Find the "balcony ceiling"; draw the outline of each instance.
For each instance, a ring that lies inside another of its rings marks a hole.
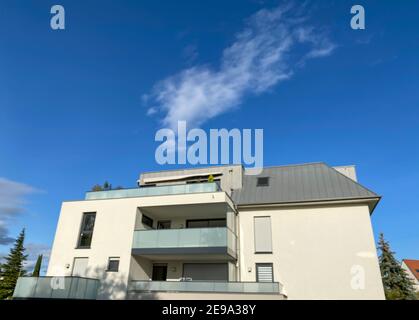
[[[231,211],[230,206],[226,203],[208,203],[204,204],[173,205],[156,206],[148,207],[141,207],[140,209],[142,213],[149,216],[153,218],[166,219],[179,218],[194,219],[217,218],[225,218],[227,211]]]
[[[140,256],[147,259],[154,261],[184,261],[191,262],[196,261],[200,262],[204,261],[219,262],[234,261],[234,258],[227,254],[228,253],[222,254],[182,254],[163,255],[155,254],[142,254],[140,255],[136,253],[134,248],[132,252],[133,256]]]

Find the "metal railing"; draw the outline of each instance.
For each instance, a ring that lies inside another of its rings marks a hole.
[[[68,276],[70,277],[19,277],[13,294],[13,298],[34,299],[96,299],[100,280],[87,278]]]
[[[152,281],[134,280],[130,282],[128,289],[130,291],[145,292],[155,292],[159,291],[168,292],[197,292],[220,293],[242,293],[265,294],[280,294],[282,289],[281,283],[275,282],[233,282],[211,281]]]
[[[91,191],[86,193],[85,199],[88,200],[113,199],[123,198],[138,197],[155,196],[168,195],[189,194],[196,193],[217,192],[222,190],[217,182],[207,182],[205,183],[181,184],[174,185],[170,185],[147,187],[142,187],[130,189],[119,189],[103,191]]]

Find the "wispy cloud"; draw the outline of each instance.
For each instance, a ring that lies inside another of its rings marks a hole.
[[[36,243],[29,243],[24,247],[26,248],[26,252],[28,255],[27,259],[24,266],[27,271],[32,272],[33,269],[36,263],[38,256],[38,255],[42,254],[43,258],[41,266],[41,271],[43,274],[45,273],[47,268],[50,255],[50,247],[44,244]]]
[[[195,62],[195,61],[198,57],[198,53],[197,46],[192,44],[188,45],[183,49],[182,54],[183,58],[185,59],[187,64],[190,65]]]
[[[14,241],[14,238],[9,237],[8,226],[11,220],[12,220],[19,215],[24,212],[24,205],[26,201],[26,197],[31,194],[39,192],[39,190],[26,184],[9,180],[5,178],[0,177],[0,245],[7,245]]]
[[[161,117],[162,125],[176,129],[178,120],[186,120],[189,126],[198,126],[206,121],[238,106],[247,94],[262,94],[277,84],[290,78],[296,69],[304,65],[307,60],[327,56],[333,52],[335,46],[324,33],[315,28],[307,22],[310,19],[292,6],[281,6],[270,10],[264,9],[259,11],[246,20],[243,30],[236,35],[232,44],[224,49],[218,66],[196,65],[183,70],[156,83],[152,91],[148,96],[152,105],[147,114]]]
[[[4,222],[0,220],[0,245],[6,245],[11,243],[15,240],[8,235],[9,234],[8,229],[5,223],[6,222]]]

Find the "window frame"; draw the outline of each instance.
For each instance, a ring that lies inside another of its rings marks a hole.
[[[273,284],[275,281],[274,274],[274,270],[273,263],[271,262],[265,262],[263,263],[255,263],[256,282],[261,283],[271,283],[271,282],[263,282],[259,281],[258,272],[258,266],[270,266],[272,271],[272,282]]]
[[[120,258],[121,257],[110,257],[109,256],[108,261],[106,272],[119,272]],[[110,269],[110,263],[113,261],[117,261],[117,266],[116,270],[114,270]]]
[[[148,227],[152,229],[153,229],[154,221],[153,219],[148,216],[144,214],[142,214],[141,222],[143,225],[144,226]],[[144,220],[149,220],[150,223],[151,221],[151,225],[144,223]]]
[[[222,228],[227,227],[227,219],[225,218],[214,218],[210,219],[190,219],[186,220],[186,228],[189,229],[206,228]],[[189,227],[189,223],[192,222],[199,222],[197,221],[204,222],[208,222],[206,227]],[[210,225],[210,221],[225,221],[225,226],[221,227],[211,227]]]
[[[76,246],[76,249],[90,249],[93,238],[93,234],[96,220],[96,216],[97,212],[83,212],[79,230],[78,238]],[[91,231],[85,231],[84,228],[85,217],[89,215],[93,215],[94,217],[93,226]],[[83,246],[81,245],[82,235],[87,233],[90,233],[90,240],[89,245],[85,246]]]
[[[269,184],[270,180],[270,177],[268,176],[264,177],[258,177],[257,180],[256,187],[269,187],[270,183]],[[266,179],[266,184],[260,183],[261,178],[262,179]]]
[[[171,229],[171,220],[158,220],[157,223],[157,227],[156,225],[157,230],[166,230]],[[167,228],[162,228],[160,227],[166,223],[170,224],[169,225],[169,227]]]
[[[270,216],[254,216],[253,219],[253,225],[254,243],[254,253],[257,254],[273,254],[273,242],[272,223],[272,217]],[[257,239],[257,233],[255,227],[255,223],[257,218],[269,218],[270,225],[269,223],[271,237],[270,242],[271,250],[269,251],[258,251],[256,247],[257,242],[256,237]]]

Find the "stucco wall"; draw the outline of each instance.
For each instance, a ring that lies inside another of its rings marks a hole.
[[[101,286],[99,290],[99,298],[123,299],[125,297],[127,280],[131,262],[131,252],[133,233],[137,208],[133,201],[121,200],[116,200],[106,201],[91,201],[69,202],[63,203],[52,250],[47,273],[48,276],[61,275],[71,275],[74,257],[89,257],[86,277],[101,278]],[[95,225],[90,249],[76,249],[83,212],[96,212]],[[109,257],[120,257],[119,272],[106,272]]]
[[[333,167],[333,169],[337,170],[337,171],[355,181],[357,181],[356,169],[354,165],[351,165],[347,166],[341,166]]]
[[[367,205],[352,205],[346,206],[299,208],[290,208],[239,210],[240,230],[240,271],[241,281],[256,281],[255,263],[274,263],[274,280],[282,283],[289,299],[384,299],[383,289],[379,269],[369,212]],[[255,254],[254,249],[253,216],[271,216],[273,254]],[[364,273],[365,284],[364,289],[357,280],[361,280]]]

